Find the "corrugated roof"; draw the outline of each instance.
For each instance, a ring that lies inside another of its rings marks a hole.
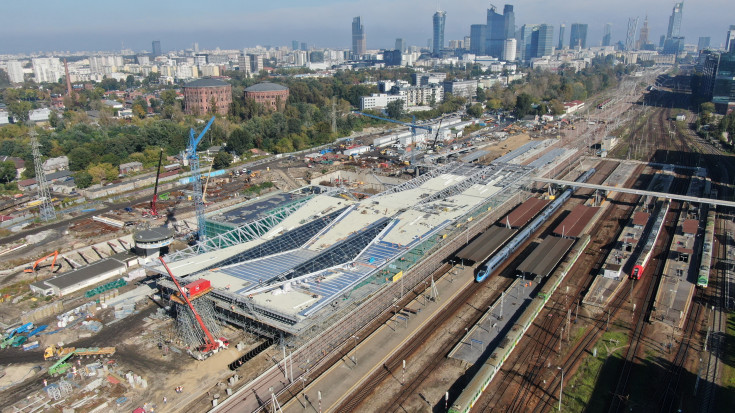
[[[696,234],[698,229],[699,223],[699,221],[695,219],[686,219],[682,224],[682,229],[683,233],[688,234]]]
[[[535,216],[550,202],[539,198],[530,198],[519,206],[514,209],[506,218],[501,221],[501,224],[505,225],[509,225],[512,227],[521,227],[528,223]]]
[[[547,236],[517,268],[518,272],[534,274],[533,275],[545,277],[551,274],[554,269],[573,245],[575,241],[570,239]]]
[[[633,224],[636,226],[641,226],[645,227],[650,217],[650,214],[645,212],[636,212],[634,215],[633,220]]]
[[[244,90],[247,92],[259,92],[274,91],[278,91],[287,90],[288,88],[284,86],[277,84],[269,82],[264,82],[249,87]]]
[[[208,78],[201,78],[203,79],[198,79],[188,83],[183,86],[185,87],[220,87],[230,85],[226,82],[218,79]]]
[[[597,212],[600,209],[596,207],[590,207],[580,204],[573,208],[573,209],[567,216],[554,230],[554,234],[567,237],[572,237],[576,238],[582,235],[582,232],[589,222]]]
[[[62,290],[73,285],[80,283],[88,279],[97,277],[101,274],[126,268],[126,264],[116,259],[106,258],[91,264],[46,280],[44,282],[49,285],[55,286]]]
[[[456,255],[457,258],[464,259],[477,263],[482,261],[492,254],[514,234],[516,230],[498,226],[492,226],[469,244],[459,251]]]

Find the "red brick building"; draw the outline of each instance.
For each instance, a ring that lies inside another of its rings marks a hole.
[[[230,84],[220,80],[209,78],[203,78],[191,82],[183,86],[185,114],[200,115],[210,113],[210,106],[213,98],[216,105],[216,113],[223,115],[228,113],[230,105],[232,102],[232,89]]]
[[[245,99],[252,99],[270,109],[283,110],[284,107],[289,95],[289,90],[287,87],[277,84],[268,82],[264,82],[252,86],[245,89]]]

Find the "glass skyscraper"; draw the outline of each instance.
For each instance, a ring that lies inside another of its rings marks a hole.
[[[353,18],[352,27],[352,51],[353,55],[358,56],[364,55],[366,52],[366,40],[364,27],[361,22],[361,17],[359,16]]]
[[[446,12],[444,11],[437,10],[433,17],[433,46],[432,51],[434,56],[440,56],[441,51],[444,47],[444,33],[446,17]]]
[[[673,8],[672,15],[670,16],[667,34],[667,38],[672,38],[680,36],[680,32],[682,16],[683,6],[683,1],[675,4]]]
[[[586,49],[587,33],[588,25],[586,24],[575,23],[571,25],[570,38],[570,49],[581,47],[581,49]]]
[[[606,23],[604,27],[602,42],[602,46],[611,46],[611,34],[612,24],[610,23]]]

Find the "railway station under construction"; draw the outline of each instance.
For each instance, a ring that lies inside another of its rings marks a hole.
[[[533,167],[507,163],[492,163],[486,166],[452,163],[360,201],[338,187],[305,187],[272,202],[257,200],[261,212],[248,221],[239,220],[241,213],[232,212],[238,219],[226,220],[233,228],[205,241],[211,246],[208,250],[186,251],[172,254],[166,258],[173,273],[187,284],[202,278],[211,282],[212,290],[197,301],[209,300],[217,320],[238,326],[254,334],[270,337],[297,337],[301,342],[317,334],[357,304],[390,285],[400,285],[400,296],[414,285],[403,277],[409,269],[423,262],[429,253],[461,234],[466,235],[478,218],[514,206],[528,196],[522,186],[535,171]],[[175,291],[173,283],[165,277],[158,283],[165,297]],[[160,265],[150,264],[148,269],[164,274],[165,270]],[[225,239],[224,248],[216,247]]]

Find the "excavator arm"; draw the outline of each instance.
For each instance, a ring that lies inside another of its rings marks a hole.
[[[52,256],[53,256],[53,260],[51,265],[52,269],[56,266],[56,262],[58,255],[58,250],[52,253],[45,256],[35,261],[31,268],[27,268],[23,271],[28,273],[35,272],[39,264],[48,258]]]

